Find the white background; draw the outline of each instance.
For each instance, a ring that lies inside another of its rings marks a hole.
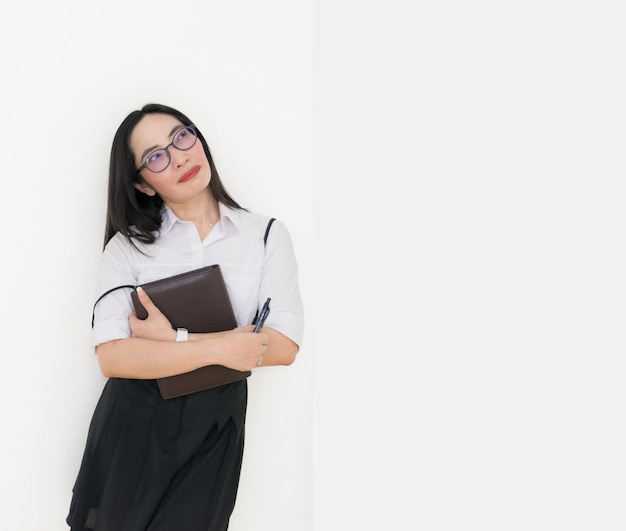
[[[62,0],[4,4],[0,16],[1,123],[0,127],[3,243],[2,260],[3,384],[0,388],[3,417],[0,478],[0,530],[64,531],[73,483],[78,470],[91,416],[104,382],[90,345],[91,308],[96,297],[96,277],[104,232],[108,159],[114,132],[126,115],[149,101],[177,107],[195,121],[208,140],[223,182],[241,205],[284,221],[291,233],[300,267],[302,296],[310,309],[312,293],[313,146],[313,55],[312,8],[309,2],[271,1],[188,2],[138,1],[85,2]],[[312,530],[312,340],[293,366],[255,371],[251,379],[246,449],[239,496],[231,530]],[[306,327],[305,343],[314,331]]]
[[[300,261],[307,316],[306,343],[295,366],[257,374],[251,381],[251,404],[244,476],[231,530],[291,531],[365,529],[446,531],[471,530],[625,530],[624,328],[626,289],[624,150],[626,143],[625,17],[618,1],[434,2],[315,1],[203,2],[173,5],[160,2],[21,4],[1,17],[3,125],[0,138],[4,205],[3,304],[5,380],[0,394],[4,405],[0,529],[60,531],[90,416],[103,381],[89,352],[89,322],[104,219],[106,170],[110,140],[123,115],[145,102],[159,100],[178,107],[199,122],[212,147],[220,173],[236,198],[246,205],[283,219],[292,231]]]
[[[316,323],[316,344],[334,325],[342,332],[315,350],[315,528],[321,530],[493,531],[626,530],[625,324],[626,310],[625,196],[626,96],[626,22],[623,1],[438,1],[321,2],[315,21],[316,211],[315,258],[334,280],[323,284],[327,302]],[[334,389],[343,390],[342,401],[320,400]],[[334,374],[325,373],[332,358]]]

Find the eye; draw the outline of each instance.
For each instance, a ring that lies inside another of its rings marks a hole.
[[[190,133],[190,131],[186,128],[182,128],[176,135],[175,139],[176,143],[179,143],[185,140],[185,139]]]
[[[150,154],[145,160],[146,164],[153,164],[157,162],[162,158],[164,157],[164,150],[159,150]]]

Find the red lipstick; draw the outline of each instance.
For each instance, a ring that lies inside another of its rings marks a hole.
[[[178,182],[181,183],[188,181],[197,175],[201,168],[199,165],[194,167],[187,172],[180,178]]]

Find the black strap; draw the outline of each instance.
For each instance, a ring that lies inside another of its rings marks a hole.
[[[119,289],[126,288],[135,289],[136,286],[132,285],[121,285],[123,286],[118,286],[108,290],[99,297],[94,304],[92,311],[92,329],[94,325],[95,315],[95,308],[98,302],[104,297],[110,293],[114,291]],[[276,218],[271,218],[268,223],[264,236],[264,245],[266,245],[271,226],[275,219]],[[252,324],[255,324],[258,314],[258,309],[254,319]]]
[[[268,243],[267,242],[267,240],[270,230],[272,224],[275,220],[275,218],[271,218],[268,223],[264,236],[264,244]]]
[[[95,308],[98,302],[104,297],[110,293],[116,290],[123,288],[129,288],[133,289],[137,286],[131,285],[121,285],[123,286],[118,286],[114,288],[110,289],[104,293],[98,298],[94,304],[92,311],[92,329],[94,325],[95,315]]]

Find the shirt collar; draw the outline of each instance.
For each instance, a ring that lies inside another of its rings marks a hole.
[[[159,231],[159,235],[162,236],[168,233],[176,222],[180,220],[174,213],[171,208],[164,204],[161,211],[162,217],[161,225]]]
[[[240,230],[241,226],[241,212],[233,209],[222,203],[218,203],[220,214],[220,219],[224,220],[225,224],[232,226],[236,231]]]

